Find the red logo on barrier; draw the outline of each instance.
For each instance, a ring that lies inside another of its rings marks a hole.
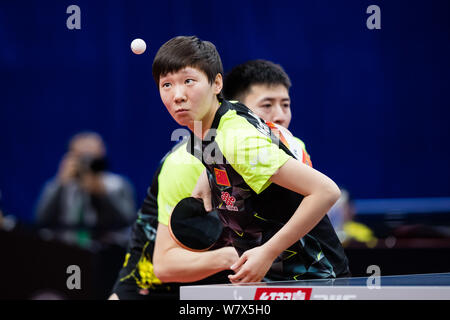
[[[254,300],[310,300],[312,288],[257,288],[255,295]]]

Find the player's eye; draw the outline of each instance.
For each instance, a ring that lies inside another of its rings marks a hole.
[[[290,103],[287,103],[283,104],[283,107],[288,108],[290,107]]]
[[[192,79],[186,79],[185,82],[187,84],[191,84],[195,81]]]
[[[160,86],[164,88],[169,88],[170,87],[170,83],[164,83]]]
[[[273,105],[269,104],[263,104],[262,107],[265,108],[269,108]]]

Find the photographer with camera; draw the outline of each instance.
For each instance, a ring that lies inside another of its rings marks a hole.
[[[127,180],[120,176],[107,171],[106,150],[102,137],[95,132],[80,132],[70,139],[68,151],[62,158],[57,175],[45,185],[37,206],[36,215],[36,222],[38,227],[43,229],[45,234],[56,237],[66,242],[79,245],[83,247],[88,247],[92,245],[92,240],[102,242],[120,244],[121,240],[120,233],[131,224],[135,218],[135,208],[133,188]]]

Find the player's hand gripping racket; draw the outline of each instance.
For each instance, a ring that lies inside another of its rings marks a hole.
[[[219,238],[223,229],[222,223],[219,218],[218,213],[214,210],[208,213],[204,208],[203,200],[197,198],[189,197],[181,200],[174,208],[170,219],[169,228],[170,234],[177,244],[188,250],[195,251],[205,251],[211,248]]]

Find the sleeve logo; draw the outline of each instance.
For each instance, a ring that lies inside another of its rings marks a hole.
[[[221,198],[224,202],[226,205],[227,210],[234,211],[238,211],[238,209],[234,204],[236,200],[236,198],[231,195],[227,192],[222,192],[221,194]]]

